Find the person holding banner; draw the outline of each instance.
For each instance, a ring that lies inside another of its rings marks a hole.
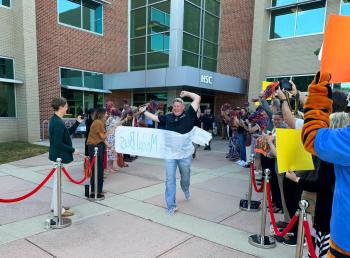
[[[147,105],[140,107],[140,112],[144,113],[145,116],[156,122],[167,130],[183,134],[190,132],[196,124],[197,118],[197,112],[201,100],[200,96],[194,93],[186,91],[181,91],[180,98],[174,98],[172,105],[172,112],[165,115],[157,116],[147,111]],[[178,166],[181,175],[180,184],[186,200],[190,199],[189,185],[190,187],[190,172],[192,159],[192,155],[182,159],[165,159],[166,173],[165,187],[166,186],[165,196],[167,207],[167,213],[172,216],[177,209],[176,204],[176,170]],[[182,98],[187,97],[192,99],[192,103],[186,111],[183,99]]]

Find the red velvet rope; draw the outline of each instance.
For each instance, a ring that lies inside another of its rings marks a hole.
[[[316,256],[312,240],[311,236],[310,229],[308,222],[309,221],[304,220],[303,223],[303,224],[305,231],[306,238],[308,246],[309,251],[312,258],[317,258],[317,256]]]
[[[70,181],[75,184],[80,184],[84,182],[84,181],[88,179],[89,175],[88,177],[88,172],[84,171],[84,177],[80,180],[78,181],[72,178],[67,171],[65,167],[62,167],[62,170],[63,172]],[[90,170],[91,172],[92,168],[94,165],[96,159],[95,155],[92,160],[91,164],[88,164]],[[85,162],[89,162],[89,158],[87,156],[84,161]]]
[[[266,195],[267,195],[268,204],[269,212],[274,231],[277,236],[282,237],[286,235],[291,229],[294,225],[298,219],[298,216],[296,215],[295,214],[285,229],[281,232],[278,229],[274,215],[272,209],[272,202],[270,192],[270,183],[268,183],[267,186],[267,191]]]
[[[20,197],[11,199],[0,199],[0,202],[5,203],[11,203],[20,201],[25,199],[29,197],[35,193],[40,189],[42,188],[55,172],[56,170],[56,168],[53,168],[43,181],[34,189],[30,192]]]
[[[96,156],[93,156],[90,166],[90,170],[92,170],[96,159]],[[86,159],[89,161],[89,160],[88,156]]]
[[[254,163],[252,162],[251,161],[251,166],[250,166],[252,178],[252,183],[254,188],[257,193],[259,193],[263,191],[264,185],[264,181],[262,181],[260,188],[257,187],[256,182],[254,167]]]
[[[87,178],[87,177],[85,174],[84,176],[81,180],[77,181],[72,178],[69,174],[65,168],[66,167],[62,167],[62,170],[63,172],[70,181],[75,184],[80,184],[84,182]]]

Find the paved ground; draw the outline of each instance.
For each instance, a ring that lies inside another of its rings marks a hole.
[[[84,198],[84,186],[75,185],[64,179],[63,204],[70,207],[75,214],[72,218],[73,225],[65,229],[55,230],[45,229],[45,219],[50,218],[51,180],[35,195],[21,202],[13,204],[0,204],[0,257],[124,257],[240,257],[244,258],[253,257],[282,258],[295,257],[295,248],[279,245],[275,248],[266,250],[253,247],[247,241],[250,234],[260,231],[260,213],[248,213],[239,210],[239,200],[244,197],[247,189],[248,169],[242,168],[225,159],[226,141],[217,140],[213,142],[211,152],[199,150],[197,157],[193,162],[191,181],[191,200],[185,201],[182,191],[178,188],[177,199],[179,210],[174,216],[167,216],[163,196],[164,188],[163,160],[140,158],[130,164],[130,168],[123,168],[116,174],[109,174],[105,182],[106,199],[99,202],[90,202]],[[45,154],[25,160],[0,165],[0,198],[18,197],[28,192],[41,182],[52,167]],[[82,178],[82,160],[79,158],[66,168],[77,179]],[[83,139],[74,139],[74,145],[82,150]],[[254,194],[254,199],[261,199],[260,195]]]

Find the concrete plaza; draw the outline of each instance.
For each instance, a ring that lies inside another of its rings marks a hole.
[[[228,142],[221,140],[213,140],[212,151],[204,151],[202,146],[198,151],[196,159],[193,159],[191,181],[191,198],[186,202],[178,182],[177,203],[179,209],[174,216],[167,216],[164,199],[164,165],[162,160],[139,157],[126,168],[120,169],[118,173],[108,175],[105,181],[106,200],[91,203],[84,196],[84,186],[72,184],[63,175],[63,204],[70,207],[75,214],[72,218],[73,223],[69,228],[53,230],[45,228],[45,220],[51,217],[50,207],[52,179],[36,194],[22,202],[5,204],[0,203],[0,257],[108,257],[245,257],[287,258],[295,256],[295,248],[279,245],[272,249],[261,249],[251,246],[248,242],[248,236],[260,231],[260,213],[250,213],[239,210],[239,202],[246,194],[248,183],[248,168],[242,168],[225,158]],[[30,191],[43,180],[52,168],[47,153],[36,157],[7,164],[0,165],[0,198],[12,198],[20,196]],[[82,157],[65,167],[74,179],[81,179],[83,171]],[[74,139],[74,145],[83,151],[83,139]],[[261,195],[253,193],[254,199],[261,199]]]

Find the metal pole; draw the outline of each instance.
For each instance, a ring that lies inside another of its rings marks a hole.
[[[264,243],[265,233],[266,220],[267,206],[267,184],[269,181],[270,170],[269,169],[265,169],[265,173],[264,188],[262,204],[261,222],[261,230],[260,235],[261,239],[261,243]]]
[[[250,210],[251,206],[252,190],[252,173],[254,173],[254,154],[251,154],[251,165],[252,167],[250,169],[248,185],[248,210]]]
[[[70,219],[68,218],[63,218],[62,215],[62,179],[61,175],[62,171],[62,160],[61,158],[57,158],[56,163],[57,161],[57,186],[56,184],[57,190],[57,202],[56,206],[58,215],[56,221],[53,222],[51,226],[51,228],[55,229],[59,229],[67,227],[71,225],[72,223]]]
[[[252,173],[254,173],[253,168],[254,170],[254,154],[251,154],[250,164],[251,164],[248,181],[248,192],[246,195],[246,199],[241,199],[240,202],[240,209],[245,211],[252,212],[258,212],[260,209],[260,201],[252,200],[252,183],[253,185],[252,178]]]
[[[99,198],[97,198],[98,194],[98,189],[97,191],[98,187],[98,147],[95,147],[94,149],[95,153],[94,155],[95,159],[94,170],[94,196],[95,200]]]
[[[58,221],[58,225],[61,225],[62,221],[62,210],[61,187],[61,180],[62,164],[62,160],[61,158],[57,158],[57,203]]]
[[[261,216],[261,229],[260,234],[252,235],[248,238],[248,242],[254,246],[257,247],[266,249],[275,247],[276,245],[275,241],[271,238],[267,236],[265,236],[266,216],[267,210],[267,185],[269,181],[270,170],[265,168],[264,192],[263,193],[262,211]]]
[[[296,253],[295,257],[298,258],[302,258],[303,254],[304,239],[304,235],[305,233],[303,225],[303,221],[306,220],[306,209],[307,209],[309,205],[307,201],[305,200],[301,200],[299,203],[300,210],[299,215],[298,227],[297,242],[296,249]]]

